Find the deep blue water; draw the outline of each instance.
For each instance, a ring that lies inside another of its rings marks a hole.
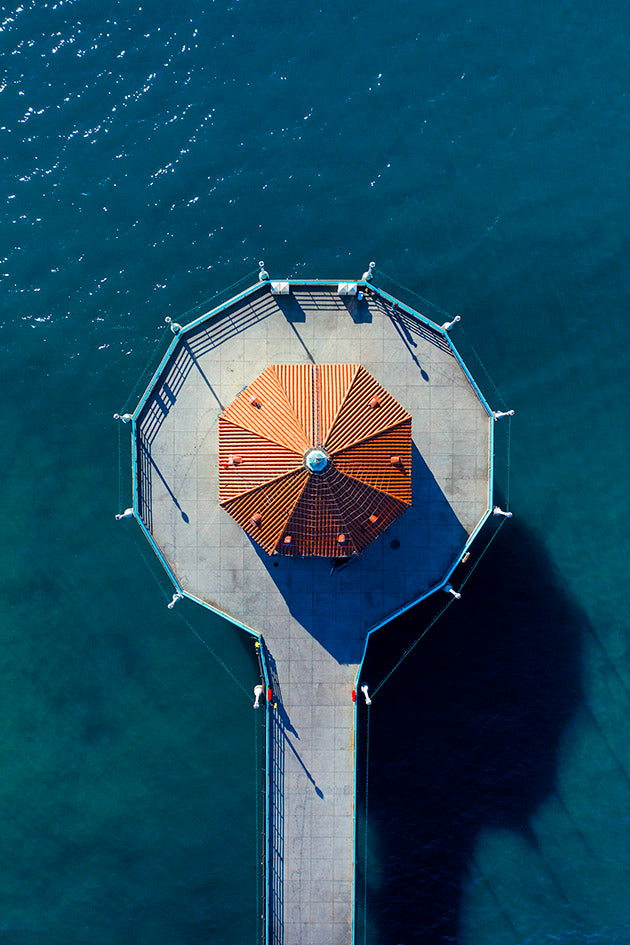
[[[256,939],[256,738],[249,696],[258,674],[251,642],[187,603],[170,613],[163,579],[146,565],[130,524],[112,519],[130,490],[125,445],[119,482],[118,430],[113,421],[165,333],[164,316],[175,316],[251,272],[263,258],[271,274],[358,278],[368,262],[462,319],[462,352],[476,347],[509,406],[514,406],[509,500],[515,513],[467,583],[464,594],[383,687],[371,711],[367,939],[372,944],[626,943],[630,937],[630,788],[627,548],[628,219],[628,7],[622,3],[484,1],[374,4],[166,3],[25,0],[0,8],[2,431],[0,778],[0,939],[12,945],[173,945],[253,943]],[[420,610],[381,635],[366,669],[373,684],[425,624]]]

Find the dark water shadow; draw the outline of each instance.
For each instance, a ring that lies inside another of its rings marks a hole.
[[[361,618],[359,609],[370,595],[383,595],[383,588],[391,593],[388,612],[392,613],[440,581],[464,546],[467,534],[417,447],[412,445],[412,505],[353,562],[343,569],[333,569],[329,558],[295,558],[269,555],[252,540],[252,546],[285,600],[292,616],[340,663],[359,663],[362,657],[365,637],[370,624],[364,613]],[[372,625],[387,616],[382,598],[379,610],[374,609]],[[418,576],[416,595],[409,589],[408,578]],[[374,586],[367,586],[364,571],[369,572]]]
[[[463,887],[479,831],[490,826],[517,831],[531,842],[531,816],[554,791],[560,739],[582,699],[581,656],[583,635],[590,630],[588,619],[568,593],[543,544],[516,518],[504,527],[465,586],[461,601],[455,601],[379,692],[370,711],[369,788],[368,825],[375,844],[374,864],[381,874],[379,882],[368,870],[368,943],[383,945],[458,942]],[[415,639],[443,600],[421,604],[372,638],[362,677],[375,688],[408,643]],[[360,743],[365,746],[365,710]],[[364,809],[364,798],[358,801],[359,820]],[[364,857],[358,856],[360,874]]]

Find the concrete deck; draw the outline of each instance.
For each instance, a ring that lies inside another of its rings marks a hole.
[[[271,727],[273,804],[270,844],[271,918],[270,945],[350,945],[354,902],[354,707],[351,700],[368,631],[440,583],[490,506],[489,447],[492,420],[442,334],[400,311],[394,315],[389,303],[377,297],[361,302],[321,286],[293,287],[291,296],[273,296],[265,284],[246,298],[179,336],[178,344],[135,420],[139,513],[183,589],[264,636],[267,661],[273,668],[276,709]],[[271,363],[361,363],[412,415],[412,506],[352,564],[332,573],[329,560],[268,557],[218,505],[218,414]]]

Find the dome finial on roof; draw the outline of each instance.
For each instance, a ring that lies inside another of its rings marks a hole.
[[[305,467],[309,472],[322,473],[327,466],[329,461],[329,457],[326,451],[320,447],[316,447],[308,450],[304,457],[304,463]]]

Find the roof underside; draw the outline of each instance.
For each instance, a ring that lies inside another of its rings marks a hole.
[[[219,417],[219,503],[268,554],[341,557],[359,553],[411,505],[411,416],[360,364],[296,364],[269,366]],[[329,461],[322,472],[311,472],[304,467],[304,454],[313,447],[324,447]]]

